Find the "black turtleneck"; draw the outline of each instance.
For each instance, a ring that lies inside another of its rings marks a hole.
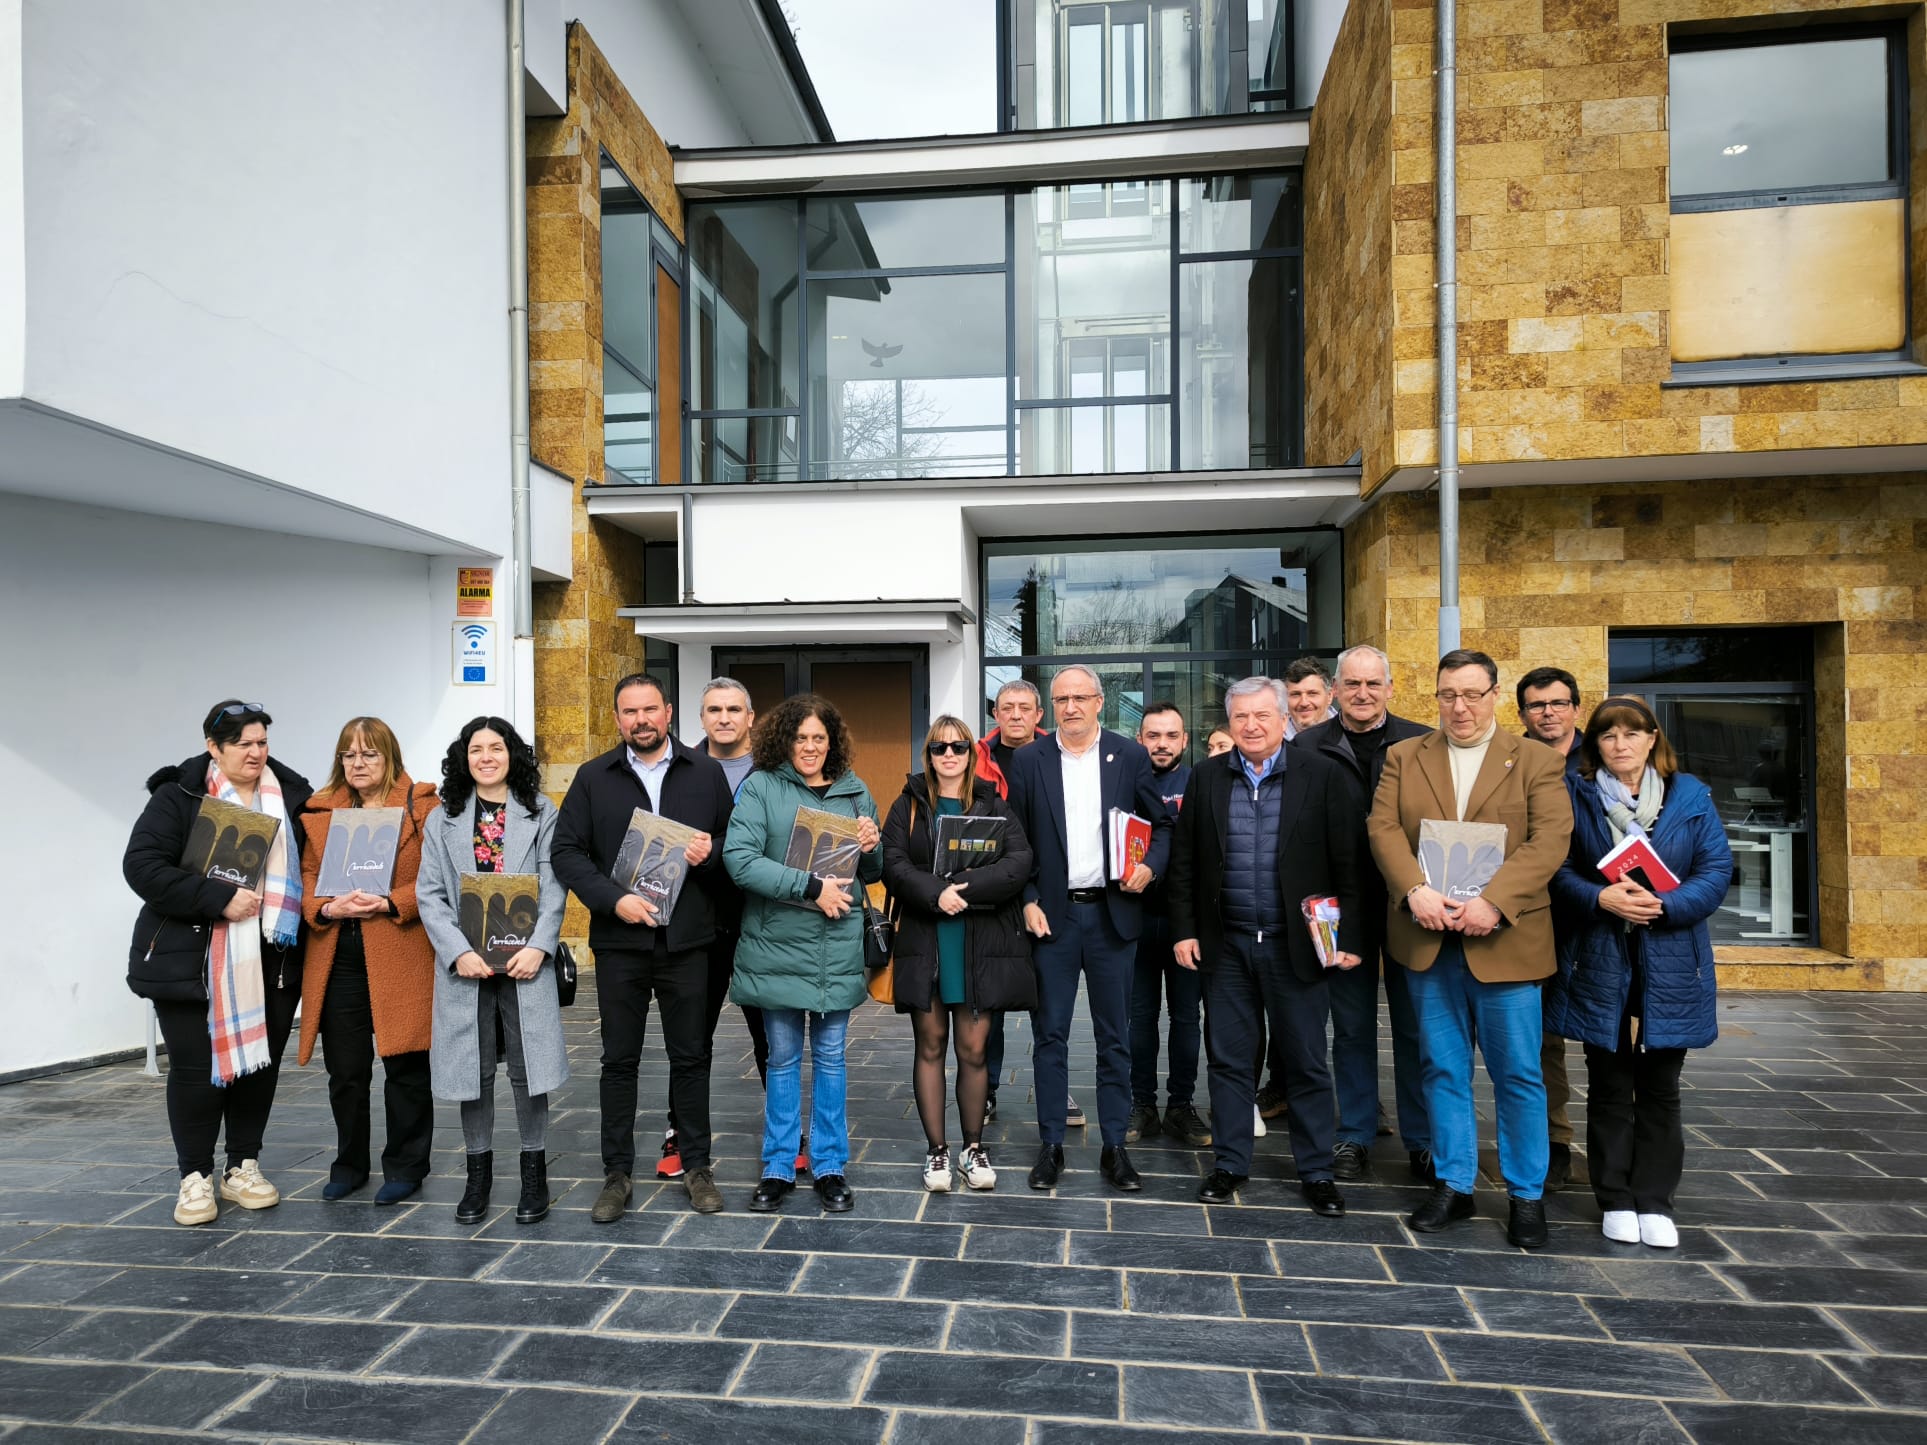
[[[1352,731],[1340,723],[1341,731],[1363,769],[1370,774],[1375,756],[1384,747],[1389,731],[1390,716],[1388,712],[1376,728],[1366,731]]]

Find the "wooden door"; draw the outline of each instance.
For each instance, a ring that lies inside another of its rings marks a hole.
[[[913,724],[913,680],[911,663],[906,660],[816,661],[810,667],[811,689],[828,699],[843,716],[854,743],[853,769],[869,788],[881,815],[902,790],[907,764],[922,740],[910,738]]]

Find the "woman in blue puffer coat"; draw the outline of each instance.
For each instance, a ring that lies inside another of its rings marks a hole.
[[[1568,777],[1575,821],[1570,854],[1551,885],[1558,939],[1558,973],[1545,987],[1546,1030],[1583,1043],[1588,1067],[1587,1159],[1607,1238],[1671,1248],[1679,1243],[1672,1206],[1685,1161],[1678,1080],[1687,1050],[1711,1045],[1718,1035],[1715,968],[1707,920],[1726,897],[1733,873],[1730,849],[1707,786],[1678,769],[1677,759],[1650,708],[1638,697],[1607,697],[1593,712],[1584,735],[1582,768]],[[1610,884],[1596,865],[1628,837],[1643,838],[1678,882],[1670,890],[1644,886],[1632,876]]]

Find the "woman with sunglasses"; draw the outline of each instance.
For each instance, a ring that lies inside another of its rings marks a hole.
[[[1715,965],[1707,920],[1724,900],[1732,880],[1732,855],[1709,788],[1683,771],[1653,712],[1641,698],[1607,697],[1594,711],[1582,736],[1580,770],[1566,774],[1575,817],[1569,855],[1550,885],[1558,944],[1558,974],[1544,985],[1544,1017],[1547,1030],[1583,1042],[1588,1071],[1587,1150],[1590,1176],[1608,1240],[1666,1248],[1678,1245],[1673,1201],[1683,1173],[1684,1145],[1679,1079],[1687,1050],[1711,1045],[1718,1036]],[[1658,864],[1611,882],[1598,866],[1614,849],[1630,840],[1650,850]]]
[[[142,901],[131,944],[127,982],[134,993],[152,1001],[168,1054],[167,1109],[181,1180],[173,1218],[182,1225],[202,1225],[218,1217],[218,1196],[249,1210],[272,1207],[281,1197],[258,1167],[265,1129],[274,1101],[280,1061],[300,995],[301,860],[293,821],[313,791],[306,779],[269,757],[268,732],[272,719],[260,704],[229,699],[215,705],[204,719],[204,751],[147,779],[149,802],[133,829],[123,862],[123,876]],[[217,798],[276,820],[258,890],[182,864],[205,799]],[[214,1174],[215,1147],[226,1124],[226,1166],[217,1183]]]
[[[414,782],[404,770],[397,738],[380,718],[356,717],[341,728],[331,775],[303,812],[303,913],[310,927],[305,964],[298,1062],[305,1067],[321,1038],[338,1148],[321,1198],[339,1201],[360,1188],[370,1176],[370,1094],[376,1053],[382,1058],[386,1132],[377,1205],[392,1205],[415,1194],[429,1171],[433,1121],[429,1068],[435,956],[416,907],[424,825],[439,801],[434,785]],[[380,888],[367,889],[330,882],[323,897],[321,871],[330,829],[337,816],[375,808],[402,809],[389,876]]]
[[[1021,914],[1022,893],[1031,869],[1031,850],[1020,824],[995,789],[976,778],[977,749],[969,727],[961,718],[944,715],[931,724],[924,748],[925,772],[911,775],[887,817],[882,836],[884,880],[900,911],[893,957],[895,1008],[911,1015],[916,1044],[912,1086],[926,1137],[923,1183],[930,1192],[950,1191],[953,1168],[946,1139],[944,1090],[945,1056],[953,1042],[957,1066],[955,1093],[963,1150],[959,1167],[970,1189],[993,1189],[997,1178],[982,1140],[987,1090],[986,1046],[992,1011],[1037,1007],[1036,977]],[[945,849],[945,863],[938,867],[935,834],[946,816],[998,820],[980,834],[993,835],[978,864],[962,866],[975,849]]]

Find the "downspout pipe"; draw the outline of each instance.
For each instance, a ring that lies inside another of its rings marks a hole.
[[[1437,428],[1440,556],[1439,577],[1438,644],[1441,655],[1462,646],[1459,574],[1459,434],[1456,217],[1456,0],[1438,0],[1436,18],[1437,67],[1436,72],[1436,283],[1437,295],[1438,409]]]
[[[513,636],[509,663],[507,706],[510,719],[525,738],[534,739],[534,648],[532,594],[532,537],[530,493],[529,298],[526,193],[525,0],[508,0],[508,134],[507,138],[510,361],[512,551],[510,584]]]

